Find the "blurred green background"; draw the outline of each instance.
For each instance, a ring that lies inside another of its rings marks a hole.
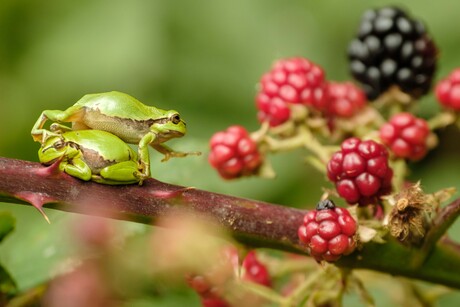
[[[356,30],[362,13],[366,8],[399,3],[395,1],[337,1],[216,0],[212,1],[98,0],[64,1],[0,0],[0,156],[36,161],[38,146],[30,136],[30,129],[43,109],[66,109],[85,94],[115,90],[126,92],[147,104],[178,110],[187,122],[189,130],[186,137],[167,143],[176,149],[187,151],[201,150],[205,155],[160,163],[160,154],[152,152],[152,173],[155,178],[172,183],[292,206],[303,207],[313,205],[322,194],[321,187],[326,185],[318,173],[303,163],[303,152],[284,153],[270,158],[278,175],[274,180],[251,178],[233,182],[221,180],[207,163],[207,143],[212,133],[238,123],[253,132],[258,126],[254,101],[256,85],[262,73],[268,70],[275,59],[283,57],[304,56],[322,66],[329,80],[349,80],[345,53],[348,43]],[[0,259],[16,279],[23,290],[41,281],[52,266],[67,254],[66,239],[59,231],[73,215],[47,210],[53,223],[49,227],[32,208],[5,204],[0,208],[13,212],[17,218],[17,231],[0,247]],[[460,42],[458,13],[460,1],[423,1],[403,1],[401,6],[426,23],[440,50],[439,67],[436,79],[443,77],[460,64],[458,49]],[[427,193],[443,187],[460,185],[459,130],[452,128],[441,132],[441,145],[422,162],[412,165],[411,179],[421,179]],[[419,114],[428,117],[438,111],[432,93],[420,101]],[[48,257],[37,257],[32,266],[30,253],[45,254],[44,249],[53,246],[59,251]],[[440,302],[447,306],[460,296],[449,295]],[[451,230],[451,235],[460,235],[458,222]],[[163,305],[178,303],[172,298]]]

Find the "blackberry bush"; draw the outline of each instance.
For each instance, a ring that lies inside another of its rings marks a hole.
[[[393,86],[414,98],[418,98],[429,91],[436,67],[437,49],[433,41],[429,36],[425,27],[421,21],[412,18],[400,8],[394,7],[385,7],[375,10],[369,10],[364,13],[356,36],[351,42],[348,49],[348,55],[350,62],[350,70],[353,77],[361,83],[368,98],[374,100]]]
[[[303,188],[314,180],[322,181],[323,187],[313,192],[316,199],[322,199],[313,210],[307,205],[303,208],[290,208],[147,179],[143,186],[115,186],[81,182],[59,171],[58,162],[48,168],[36,163],[0,157],[0,199],[20,203],[28,202],[41,211],[48,205],[58,209],[153,223],[175,230],[155,231],[145,242],[137,232],[131,240],[132,228],[117,237],[115,229],[101,229],[80,223],[80,241],[91,254],[79,270],[43,285],[21,295],[7,269],[0,265],[0,305],[41,304],[28,299],[49,290],[43,302],[54,301],[54,306],[61,306],[63,298],[74,297],[77,289],[85,301],[95,293],[80,290],[95,288],[98,305],[129,304],[125,299],[133,294],[109,269],[140,267],[140,280],[183,279],[184,274],[189,285],[199,297],[203,306],[339,306],[347,291],[356,291],[367,306],[375,305],[366,289],[370,283],[367,274],[356,274],[354,269],[366,269],[387,274],[378,276],[395,284],[393,289],[401,290],[405,300],[395,305],[427,304],[433,302],[433,296],[446,290],[422,291],[410,280],[392,279],[401,276],[460,289],[460,248],[446,232],[460,214],[460,200],[443,205],[456,192],[451,187],[425,194],[421,180],[412,171],[436,143],[435,131],[450,125],[460,125],[460,70],[456,69],[436,86],[436,96],[442,106],[436,114],[418,113],[417,99],[429,91],[436,65],[436,48],[423,25],[398,8],[384,7],[366,12],[357,35],[348,48],[351,71],[365,91],[350,81],[331,81],[326,79],[324,70],[311,59],[299,56],[280,59],[261,79],[255,94],[260,128],[250,133],[242,126],[235,125],[213,135],[210,141],[209,163],[225,180],[274,173],[269,166],[269,156],[297,149],[308,152],[300,162],[308,162],[312,168],[299,167],[308,180],[293,184],[281,176],[277,182],[284,182],[288,193],[299,186]],[[7,214],[0,214],[2,240],[15,228],[14,219]],[[166,153],[169,149],[160,143],[169,136],[167,130],[159,130],[154,148]],[[119,245],[125,243],[141,247],[133,254],[120,253]],[[174,121],[160,114],[153,119],[154,124],[174,125]],[[113,163],[95,147],[94,154],[97,163]],[[152,293],[156,301],[161,293],[155,289],[141,294]],[[133,114],[127,114],[123,121],[138,121]],[[254,247],[279,250],[248,251]],[[377,99],[376,103],[367,104],[368,99]],[[431,95],[423,102],[432,103]],[[248,255],[240,262],[239,254]],[[276,165],[283,165],[282,155]],[[236,247],[221,249],[229,244]]]

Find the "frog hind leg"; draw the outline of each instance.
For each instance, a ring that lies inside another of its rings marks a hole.
[[[79,159],[72,159],[72,163],[66,163],[63,169],[67,174],[85,181],[89,181],[91,179],[92,173],[90,168],[83,160]]]
[[[62,123],[67,122],[81,122],[83,119],[85,113],[85,109],[80,106],[73,106],[64,111],[60,110],[46,110],[42,112],[40,116],[37,120],[32,129],[31,134],[34,140],[35,141],[43,143],[53,133],[43,128],[44,125],[48,119],[54,122]]]
[[[124,161],[104,168],[101,170],[99,175],[93,175],[92,180],[100,183],[111,184],[122,184],[141,183],[146,177],[138,170],[139,166],[137,162],[133,161]]]

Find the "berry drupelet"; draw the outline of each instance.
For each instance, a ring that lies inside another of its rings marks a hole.
[[[318,261],[324,260],[331,262],[338,260],[343,255],[347,255],[354,251],[356,245],[355,236],[357,228],[357,223],[350,214],[347,209],[336,207],[332,201],[326,199],[318,203],[316,209],[308,212],[304,217],[303,224],[299,227],[298,232],[299,239],[308,246],[311,256]]]
[[[453,70],[448,77],[442,80],[437,84],[435,92],[436,92],[436,96],[439,102],[445,107],[451,109],[455,111],[460,111],[460,68],[456,68],[458,69]]]
[[[387,194],[391,191],[391,181],[393,172],[388,163],[388,152],[384,146],[372,140],[361,141],[359,138],[353,137],[342,142],[341,146],[341,150],[334,153],[327,165],[327,175],[330,180],[335,183],[336,189],[339,195],[346,200],[349,204],[353,204],[357,203],[362,206],[372,204],[378,204],[380,196]]]
[[[279,125],[287,121],[290,117],[290,113],[289,104],[299,104],[311,107],[321,111],[325,110],[327,103],[327,89],[323,69],[305,58],[297,57],[295,58],[281,59],[275,62],[271,70],[267,73],[263,75],[260,81],[260,88],[256,98],[256,104],[259,111],[258,117],[261,122],[268,121],[272,127]]]
[[[246,129],[240,126],[231,126],[225,131],[218,132],[213,135],[210,141],[211,150],[208,158],[209,162],[219,173],[224,179],[231,179],[243,176],[247,176],[255,174],[262,162],[262,157],[258,150],[257,144],[251,139]]]
[[[339,83],[337,82],[330,82],[328,85],[329,102],[327,112],[329,116],[347,118],[351,117],[361,110],[365,105],[367,100],[365,95],[362,90],[352,83],[350,82]]]
[[[427,31],[422,22],[412,18],[401,9],[394,7],[385,7],[375,10],[369,10],[364,13],[356,36],[349,45],[348,53],[351,73],[356,80],[360,81],[367,96],[370,100],[374,100],[391,87],[396,85],[403,92],[414,98],[417,98],[427,93],[431,85],[436,66],[437,49],[432,39],[428,36]]]
[[[397,158],[404,158],[415,161],[424,157],[427,151],[427,140],[430,133],[430,129],[427,123],[424,119],[418,118],[409,113],[400,113],[391,117],[388,123],[385,123],[380,129],[380,138],[384,144],[388,146]]]

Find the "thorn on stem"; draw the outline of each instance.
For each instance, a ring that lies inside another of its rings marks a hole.
[[[43,206],[46,202],[50,202],[52,200],[51,198],[40,193],[36,193],[25,191],[26,192],[21,192],[17,194],[16,193],[16,197],[25,201],[29,203],[39,211],[46,221],[50,224],[50,221],[46,214],[43,210]]]
[[[57,160],[50,165],[46,167],[40,168],[36,170],[35,171],[37,175],[45,177],[52,176],[54,176],[62,172],[61,171],[59,168],[60,163],[62,162],[62,158],[61,158]]]

